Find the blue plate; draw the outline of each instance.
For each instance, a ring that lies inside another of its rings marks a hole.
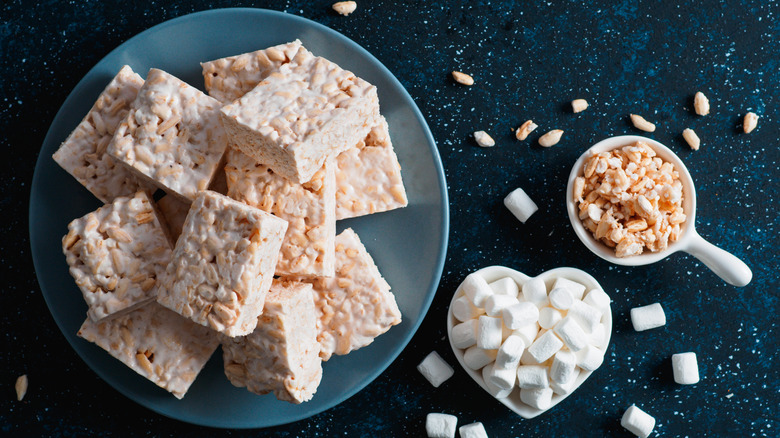
[[[448,232],[448,204],[444,174],[434,140],[420,111],[396,78],[373,56],[348,38],[320,24],[289,14],[257,9],[222,9],[187,15],[161,24],[143,32],[118,47],[91,69],[68,97],[50,127],[36,165],[30,200],[30,239],[37,277],[50,312],[68,341],[88,365],[116,390],[151,410],[182,421],[215,427],[234,428],[268,427],[304,419],[339,404],[372,382],[403,350],[419,326],[435,294],[444,263]],[[372,344],[346,356],[335,356],[324,364],[323,380],[312,401],[297,405],[277,401],[273,395],[259,396],[231,385],[224,375],[220,350],[209,362],[182,401],[134,373],[96,346],[75,336],[85,317],[86,305],[68,270],[60,243],[70,221],[98,208],[101,204],[53,161],[50,157],[88,111],[104,87],[125,63],[143,76],[150,67],[160,68],[203,90],[199,63],[291,41],[297,38],[315,54],[326,57],[377,86],[383,115],[387,118],[410,200],[407,208],[339,222],[339,230],[350,226],[358,233],[393,290],[404,320]]]

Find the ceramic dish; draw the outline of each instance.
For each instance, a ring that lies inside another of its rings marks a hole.
[[[448,237],[448,204],[443,170],[431,133],[414,102],[395,77],[368,52],[339,33],[311,21],[285,13],[254,9],[224,9],[191,14],[160,24],[130,39],[101,60],[78,84],[58,112],[45,139],[35,170],[30,200],[30,237],[35,267],[42,293],[60,330],[84,361],[102,378],[125,396],[156,412],[183,421],[216,427],[242,428],[274,426],[303,419],[337,405],[369,384],[399,355],[421,323],[435,293],[442,270]],[[388,121],[393,142],[400,161],[409,200],[408,208],[338,222],[339,231],[350,226],[358,233],[393,290],[404,320],[369,346],[345,356],[335,356],[324,364],[324,378],[312,401],[298,405],[277,401],[273,395],[259,396],[231,385],[223,374],[221,350],[214,355],[182,401],[139,376],[94,345],[75,336],[85,318],[86,306],[68,270],[60,243],[70,221],[98,208],[101,204],[53,161],[50,156],[89,110],[98,95],[123,64],[128,64],[143,77],[150,67],[160,68],[203,90],[203,81],[199,63],[291,41],[298,38],[313,53],[326,57],[377,86],[382,112]]]
[[[553,394],[551,406],[544,410],[534,408],[520,401],[519,387],[515,387],[508,396],[497,400],[522,417],[528,419],[538,416],[551,409],[568,397],[576,393],[577,388],[593,373],[582,370],[576,379],[574,390],[566,396]],[[560,267],[545,272],[537,276],[545,281],[548,291],[557,278],[561,277],[577,282],[586,286],[586,292],[595,289],[602,289],[599,283],[590,275],[578,269],[566,267]],[[454,316],[452,310],[452,303],[464,294],[460,285],[452,297],[447,319],[447,332],[452,350],[463,370],[484,390],[489,393],[481,372],[470,369],[464,362],[464,350],[457,348],[452,342],[452,328],[459,322]],[[505,277],[510,277],[522,288],[522,284],[533,278],[515,270],[501,266],[489,266],[475,272],[480,275],[489,283]],[[597,346],[606,352],[608,348],[612,330],[612,317],[611,310],[604,313],[601,321],[605,326],[607,335],[602,345]]]

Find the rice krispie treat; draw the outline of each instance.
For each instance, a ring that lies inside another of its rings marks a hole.
[[[168,230],[168,235],[173,248],[180,234],[191,204],[173,195],[168,194],[156,201],[157,210],[162,218],[164,223]]]
[[[275,271],[276,275],[287,276],[333,276],[335,263],[334,244],[336,229],[335,202],[335,181],[334,166],[330,159],[305,185],[291,182],[264,165],[256,163],[253,159],[231,147],[227,153],[226,173],[228,180],[228,196],[265,211],[285,220],[289,223]]]
[[[355,146],[339,154],[337,158],[336,181],[336,219],[338,220],[386,211],[407,206],[408,201],[401,176],[401,168],[391,142],[387,123],[384,117],[380,116],[380,123],[372,128],[367,137]]]
[[[249,335],[225,340],[222,342],[225,373],[232,384],[238,387],[246,387],[251,392],[262,395],[272,391],[279,400],[295,403],[300,403],[311,399],[321,381],[322,373],[321,360],[319,356],[319,345],[316,339],[317,330],[312,288],[310,284],[291,281],[274,280],[273,284],[266,300],[265,309],[260,318],[256,329]]]
[[[225,104],[232,102],[250,91],[269,74],[275,71],[295,57],[299,50],[305,51],[299,39],[295,41],[252,52],[201,63],[206,91],[211,96]]]
[[[299,51],[293,59],[269,75],[252,90],[221,110],[223,124],[234,147],[257,161],[267,165],[277,173],[290,180],[301,183],[307,182],[322,166],[326,159],[354,146],[367,135],[370,129],[378,123],[379,107],[376,88],[352,73],[321,57],[315,57],[306,51]]]
[[[179,399],[183,398],[191,385],[219,344],[216,333],[185,318],[151,301],[127,314],[95,323],[90,318],[85,321],[78,332],[78,336],[99,346],[139,374],[170,392]]]
[[[168,192],[192,201],[199,192],[208,188],[226,149],[226,137],[218,116],[221,104],[216,100],[169,74],[157,69],[151,69],[126,119],[120,124],[114,137],[108,147],[108,153],[119,162],[134,172],[136,176],[152,183]]]
[[[68,226],[68,234],[63,237],[62,246],[71,273],[81,291],[88,306],[88,317],[95,321],[130,310],[155,299],[159,280],[172,256],[171,245],[146,193],[140,190],[133,197],[119,197],[95,211],[71,222]]]
[[[175,247],[171,262],[167,267],[157,299],[159,303],[194,321],[231,337],[245,335],[252,332],[263,309],[264,300],[270,286],[282,241],[287,227],[286,221],[215,192],[206,190],[199,193],[192,204]]]
[[[313,280],[314,296],[318,319],[318,340],[320,344],[320,357],[326,361],[334,354],[343,355],[370,344],[375,338],[401,322],[402,317],[389,286],[382,276],[354,230],[346,229],[336,237],[336,275],[332,278],[318,278]]]
[[[132,173],[119,165],[106,153],[106,149],[120,123],[125,119],[131,105],[145,81],[128,66],[124,65],[100,95],[89,112],[53,155],[53,159],[100,200],[104,203],[110,203],[115,197],[132,195],[139,190],[154,191],[153,186],[135,178]]]

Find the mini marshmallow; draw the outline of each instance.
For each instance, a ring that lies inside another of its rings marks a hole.
[[[603,346],[607,343],[607,339],[608,333],[605,324],[598,324],[590,335],[589,338],[589,344],[595,346],[599,346],[599,347]]]
[[[535,277],[525,282],[522,287],[522,294],[525,300],[534,304],[541,308],[547,301],[547,290],[544,282],[540,277]]]
[[[489,381],[493,385],[503,390],[511,390],[514,386],[517,377],[516,368],[506,369],[508,368],[501,368],[494,364],[490,367],[486,381]]]
[[[515,369],[519,363],[526,345],[523,339],[517,335],[511,335],[504,341],[498,350],[495,360],[495,366],[504,369]]]
[[[566,384],[577,375],[576,369],[577,365],[577,357],[574,352],[562,350],[555,354],[552,365],[550,369],[550,380],[560,384]]]
[[[558,277],[553,285],[552,290],[559,288],[567,289],[575,300],[582,300],[586,288],[587,287],[577,282],[562,277]]]
[[[494,364],[488,364],[482,368],[482,374],[483,380],[488,391],[492,395],[496,398],[504,398],[508,396],[511,392],[513,388],[506,389],[502,389],[494,385],[488,378],[492,371]]]
[[[571,317],[584,329],[586,333],[592,333],[596,326],[600,324],[603,314],[600,310],[582,301],[575,301],[568,311],[567,316]]]
[[[663,326],[666,324],[666,319],[664,311],[660,303],[655,303],[647,306],[632,308],[630,311],[631,320],[635,331],[642,331]]]
[[[551,388],[535,389],[528,389],[524,388],[520,390],[520,400],[524,403],[536,409],[545,410],[551,406],[553,391]]]
[[[551,357],[563,347],[564,343],[556,335],[553,331],[547,331],[536,339],[531,346],[527,348],[527,352],[539,363],[542,363]]]
[[[591,289],[585,296],[582,301],[589,305],[590,305],[603,312],[604,312],[610,307],[611,299],[603,290],[599,289]]]
[[[442,383],[450,378],[454,373],[453,368],[442,359],[436,351],[432,351],[417,367],[418,371],[435,387],[439,387]]]
[[[472,319],[452,327],[451,338],[452,343],[456,348],[463,349],[470,347],[476,344],[478,326],[478,322],[476,319]]]
[[[519,336],[524,340],[526,346],[530,346],[536,338],[539,332],[539,325],[536,323],[531,323],[523,326],[517,329],[513,330],[512,334]]]
[[[519,289],[518,285],[513,278],[509,277],[504,277],[500,279],[493,282],[489,283],[489,285],[493,290],[496,295],[505,295],[517,298],[519,293]]]
[[[676,383],[686,385],[695,384],[699,382],[699,376],[696,353],[692,352],[686,352],[672,355],[672,362],[674,379]]]
[[[593,371],[601,366],[603,362],[605,352],[601,348],[591,345],[586,345],[585,347],[576,353],[577,361],[577,366],[587,371]]]
[[[497,295],[495,294],[490,296],[485,300],[484,307],[487,315],[493,317],[501,317],[503,310],[508,307],[519,303],[516,297],[512,297],[507,295]]]
[[[425,426],[427,435],[430,438],[454,438],[455,436],[457,421],[457,417],[453,415],[438,413],[429,413],[426,417],[426,422]]]
[[[501,319],[487,316],[480,316],[478,320],[477,334],[476,343],[477,347],[488,350],[493,349],[498,349],[501,345],[503,338],[502,321]]]
[[[539,310],[539,324],[541,328],[546,329],[550,329],[554,327],[557,323],[563,319],[563,316],[561,312],[551,307],[544,307]]]
[[[646,413],[634,405],[632,405],[625,412],[621,419],[621,426],[637,436],[641,438],[647,438],[651,433],[655,425],[655,418]]]
[[[528,220],[528,218],[538,210],[538,206],[533,201],[521,188],[517,188],[504,198],[504,204],[517,219],[524,223]]]
[[[527,302],[518,302],[506,307],[502,311],[502,316],[504,324],[509,328],[513,330],[516,330],[524,326],[536,323],[539,319],[540,313],[538,308],[533,303]]]
[[[472,346],[464,351],[463,360],[467,367],[473,370],[477,370],[494,361],[498,350],[485,350],[476,346]]]
[[[459,428],[459,432],[460,438],[488,438],[485,428],[481,422],[477,422],[462,426]]]
[[[468,297],[472,304],[477,307],[484,307],[484,301],[491,295],[493,295],[493,291],[482,276],[476,273],[472,273],[467,276],[463,282],[461,287],[464,295]]]
[[[559,287],[551,290],[549,294],[549,300],[551,305],[555,308],[561,310],[568,310],[573,304],[575,300],[568,288]]]
[[[452,302],[452,313],[455,318],[462,322],[473,319],[485,313],[483,309],[477,307],[472,304],[467,296],[463,295]]]
[[[517,368],[516,374],[517,380],[517,386],[521,388],[534,389],[540,389],[549,387],[548,371],[546,366],[540,365],[522,365]]]
[[[579,324],[571,317],[567,316],[557,324],[555,326],[553,330],[560,338],[563,342],[571,351],[576,352],[588,345],[588,336]]]
[[[577,383],[577,377],[579,376],[580,372],[579,368],[575,368],[574,372],[574,376],[569,381],[564,384],[560,384],[554,381],[555,380],[550,380],[550,387],[554,393],[560,395],[565,396],[571,393],[576,389]]]

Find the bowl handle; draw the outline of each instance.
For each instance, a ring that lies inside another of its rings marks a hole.
[[[752,279],[752,271],[743,261],[730,253],[708,242],[693,230],[688,230],[693,233],[689,238],[690,240],[685,251],[695,257],[707,266],[718,276],[726,282],[737,287],[742,287],[747,285]]]

